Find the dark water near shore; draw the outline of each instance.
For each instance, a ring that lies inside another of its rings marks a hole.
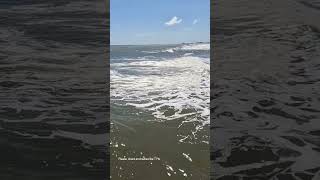
[[[211,35],[214,48],[211,79],[211,147],[212,179],[221,180],[269,179],[276,180],[315,180],[320,179],[320,83],[320,23],[319,19],[320,11],[320,2],[312,0],[283,0],[275,1],[233,0],[227,1],[217,0],[212,5],[213,16],[211,20],[212,28]]]
[[[172,179],[209,179],[209,167],[210,163],[209,154],[209,97],[210,83],[209,43],[197,43],[195,44],[128,46],[111,46],[111,154],[111,179],[157,180]],[[140,160],[144,158],[153,158],[148,160]]]
[[[107,80],[108,68],[108,56],[107,51],[108,43],[107,6],[105,1],[69,1],[55,1],[43,0],[39,1],[23,0],[0,1],[0,135],[0,179],[36,180],[51,179],[75,179],[79,180],[98,179],[106,179],[108,175],[108,133],[109,129],[107,96],[108,92]]]

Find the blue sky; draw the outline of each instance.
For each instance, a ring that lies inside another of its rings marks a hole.
[[[210,33],[210,0],[111,0],[111,18],[110,22],[111,34],[111,44],[173,44],[186,42],[209,41]]]

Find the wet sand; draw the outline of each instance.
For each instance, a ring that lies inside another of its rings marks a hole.
[[[141,114],[138,116],[130,116],[130,122],[127,120],[119,121],[130,127],[130,131],[128,128],[121,126],[115,127],[112,124],[111,137],[112,144],[110,149],[111,153],[111,173],[112,179],[119,180],[127,179],[134,180],[146,180],[150,179],[155,180],[173,179],[177,180],[190,179],[208,180],[209,178],[210,163],[209,156],[209,145],[204,143],[196,142],[192,144],[179,142],[178,133],[184,133],[192,131],[192,128],[181,128],[177,130],[178,122],[151,122],[141,120]],[[202,133],[204,137],[207,136],[208,130],[204,129]],[[135,160],[132,158],[141,159],[145,158],[148,160]],[[113,114],[111,109],[111,118]],[[140,119],[140,121],[136,120],[133,119]]]
[[[0,169],[0,179],[22,179],[26,180],[61,179],[75,179],[79,180],[98,179],[107,179],[108,175],[108,134],[109,130],[108,113],[108,86],[107,82],[108,66],[108,45],[109,41],[107,17],[107,6],[105,1],[96,0],[92,1],[59,1],[44,0],[40,1],[25,1],[8,0],[0,2],[0,92],[0,152],[1,156]]]
[[[222,180],[227,179],[293,179],[314,180],[320,178],[320,95],[320,20],[320,3],[312,0],[289,0],[271,1],[235,0],[223,1],[219,0],[212,3],[211,34],[213,47],[211,73],[211,172],[212,179]]]

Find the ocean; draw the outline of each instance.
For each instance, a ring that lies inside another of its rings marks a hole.
[[[0,31],[0,150],[1,157],[0,168],[0,179],[6,180],[11,179],[36,180],[51,179],[66,179],[89,180],[106,179],[109,175],[108,141],[109,127],[108,78],[108,54],[109,30],[107,2],[98,0],[70,1],[53,1],[47,0],[35,1],[25,0],[21,1],[11,0],[5,0],[0,2],[0,14],[1,18]]]
[[[320,67],[319,63],[320,51],[320,40],[319,1],[312,0],[272,1],[233,0],[227,1],[219,0],[211,3],[211,10],[213,14],[211,20],[211,42],[214,46],[212,59],[211,90],[211,178],[217,180],[233,179],[238,180],[252,179],[289,180],[320,180],[320,133],[319,129],[320,125],[320,93]]]
[[[172,176],[175,180],[184,179],[209,179],[210,162],[209,139],[210,113],[210,43],[187,43],[174,45],[110,45],[110,64],[111,68],[110,77],[111,135],[110,133],[111,179],[137,179],[142,180],[147,179],[162,180]]]

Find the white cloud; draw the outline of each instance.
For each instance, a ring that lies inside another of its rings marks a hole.
[[[194,19],[193,23],[192,24],[194,25],[198,23],[198,19]]]
[[[172,19],[165,23],[165,25],[169,26],[173,26],[182,22],[182,21],[181,17],[180,20],[178,17],[174,16]]]

